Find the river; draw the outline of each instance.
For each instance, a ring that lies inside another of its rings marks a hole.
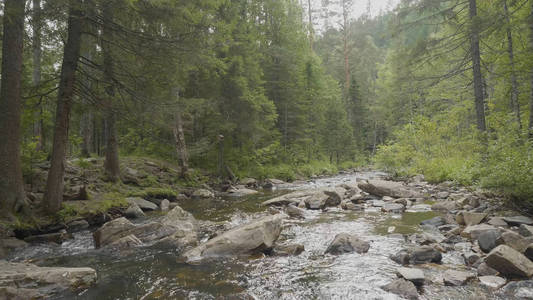
[[[436,216],[434,212],[407,212],[402,215],[386,214],[370,207],[364,212],[345,211],[335,208],[324,211],[306,210],[305,220],[287,220],[278,243],[298,243],[304,245],[305,251],[297,256],[259,256],[246,259],[227,259],[192,265],[180,262],[173,250],[144,247],[116,253],[94,249],[91,231],[76,232],[74,239],[57,246],[44,245],[26,248],[11,258],[15,261],[30,261],[41,266],[91,267],[97,270],[99,280],[95,286],[78,294],[66,293],[58,295],[56,299],[96,299],[100,300],[123,299],[401,299],[397,296],[383,291],[380,287],[396,278],[395,271],[398,265],[387,257],[401,250],[407,243],[399,233],[408,234],[420,230],[418,226],[419,221]],[[378,172],[363,172],[354,174],[345,174],[293,184],[281,185],[274,192],[265,191],[257,195],[241,198],[226,198],[218,200],[187,201],[179,206],[191,212],[197,219],[223,223],[228,227],[239,225],[264,214],[266,209],[259,204],[265,200],[292,190],[316,188],[354,182],[363,178],[373,178],[386,175]],[[450,287],[439,284],[428,284],[421,290],[421,299],[499,299],[483,288],[474,283],[461,287]],[[354,234],[369,242],[371,246],[367,254],[324,255],[325,250],[336,234],[344,232]],[[459,252],[451,251],[443,255],[443,265],[422,265],[428,279],[437,281],[445,266],[453,265],[464,266]],[[161,214],[155,213],[148,218],[159,218]]]

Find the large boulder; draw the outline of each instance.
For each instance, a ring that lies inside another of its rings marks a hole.
[[[258,191],[246,188],[242,187],[244,188],[235,188],[228,190],[228,196],[235,197],[240,197],[252,195],[260,193]]]
[[[405,210],[405,206],[403,204],[397,203],[386,203],[388,204],[384,204],[381,209],[383,212],[396,213],[401,213]]]
[[[267,216],[232,229],[184,253],[183,257],[188,261],[196,261],[207,258],[225,257],[232,256],[247,255],[259,252],[270,251],[273,247],[281,232],[282,228],[282,222],[286,215],[278,214],[276,215]]]
[[[369,243],[356,237],[356,236],[345,233],[341,233],[336,235],[334,239],[328,247],[325,252],[330,254],[337,255],[345,253],[357,252],[358,253],[365,253],[369,251],[370,245]]]
[[[420,246],[410,250],[409,261],[412,264],[422,264],[431,262],[438,263],[442,260],[442,255],[441,253],[430,246]]]
[[[28,245],[27,242],[11,237],[9,238],[0,239],[0,259],[1,259],[9,254],[14,251],[25,247]]]
[[[458,207],[457,206],[455,201],[441,201],[443,202],[438,202],[434,204],[431,206],[432,210],[437,211],[441,211],[445,212],[454,210]]]
[[[502,290],[503,295],[503,299],[516,299],[518,300],[533,299],[533,280],[526,280],[522,281],[513,281],[504,286]]]
[[[306,206],[306,208],[314,210],[322,209],[326,207],[327,200],[329,199],[329,196],[324,193],[325,192],[320,191],[315,193],[308,198],[304,200],[304,202]]]
[[[521,253],[506,245],[500,245],[492,250],[485,259],[486,264],[490,267],[498,271],[503,275],[511,277],[531,277],[533,274],[533,262],[531,261]]]
[[[525,251],[529,244],[533,243],[533,237],[523,237],[520,235],[514,232],[510,231],[505,231],[507,232],[502,233],[500,237],[498,238],[497,243],[500,244],[504,244],[511,247],[512,248],[521,253]]]
[[[468,238],[472,240],[477,240],[480,234],[487,231],[498,231],[500,230],[495,227],[487,224],[480,224],[476,225],[468,226],[461,232],[461,236]]]
[[[101,227],[93,233],[95,248],[99,248],[108,245],[121,238],[127,236],[131,234],[130,230],[134,229],[135,225],[128,220],[126,218],[122,217],[106,223]]]
[[[274,254],[280,256],[296,256],[300,254],[305,251],[305,249],[304,245],[300,244],[288,244],[286,245],[276,245],[273,250]]]
[[[305,211],[293,205],[288,205],[285,210],[286,214],[288,215],[292,218],[303,219],[305,219]]]
[[[497,246],[499,245],[498,240],[501,236],[501,232],[499,230],[495,229],[496,230],[490,230],[480,233],[477,239],[480,248],[483,252],[488,253]]]
[[[478,278],[480,282],[480,285],[496,290],[505,285],[507,281],[503,278],[498,276],[482,276]]]
[[[465,212],[461,212],[462,216],[463,216],[464,222],[466,226],[477,225],[481,223],[487,216],[487,214],[485,213]]]
[[[142,198],[138,197],[129,197],[125,200],[131,205],[136,205],[142,209],[144,211],[153,211],[158,209],[158,206],[155,204]]]
[[[370,180],[358,183],[358,187],[362,190],[368,193],[373,195],[382,197],[387,196],[395,198],[419,198],[421,195],[417,192],[409,189],[409,188],[398,182],[379,180]]]
[[[53,294],[63,291],[70,290],[79,290],[84,289],[94,284],[98,278],[95,270],[91,268],[70,268],[48,267],[39,267],[35,265],[27,263],[14,263],[0,260],[0,299],[31,299],[52,298]]]
[[[407,299],[418,299],[418,292],[415,285],[410,281],[405,280],[405,279],[400,278],[388,284],[381,287],[383,290],[397,295]]]
[[[266,206],[283,206],[292,204],[296,206],[301,202],[303,201],[315,193],[317,192],[313,190],[307,190],[305,191],[297,191],[286,194],[263,202],[262,203],[261,205]]]

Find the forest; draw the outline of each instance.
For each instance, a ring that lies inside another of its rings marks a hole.
[[[375,275],[379,282],[390,279],[390,260],[369,260],[378,273],[370,275],[358,257],[345,262],[367,287],[356,286],[333,264],[327,266],[350,291],[333,286],[328,292],[305,284],[330,282],[317,265],[324,256],[355,252],[372,256],[377,247],[388,253],[404,245],[383,236],[396,234],[422,248],[389,257],[400,264],[419,264],[416,250],[433,255],[426,263],[437,263],[466,240],[473,241],[459,259],[469,268],[496,270],[505,285],[507,278],[533,276],[533,198],[533,0],[201,0],[5,0],[1,1],[0,154],[0,260],[0,269],[19,271],[18,262],[37,262],[30,268],[81,267],[83,262],[97,270],[68,270],[92,283],[76,281],[76,289],[96,283],[96,271],[102,279],[95,287],[77,295],[85,299],[212,299],[244,292],[252,298],[223,298],[236,299],[315,299],[325,295],[340,299],[353,295],[382,296],[383,290],[411,299],[440,295],[432,284],[422,290],[421,283],[398,271],[409,282],[377,289],[365,279]],[[0,299],[48,299],[50,289],[20,289],[0,274]],[[199,268],[183,263],[216,256],[257,255],[263,258],[244,266],[231,261]],[[276,257],[297,256],[304,252],[305,270],[285,270]],[[139,249],[126,262],[91,251],[112,246],[121,251]],[[115,288],[127,265],[134,268],[136,291]],[[271,266],[281,276],[289,276],[291,284],[260,280]],[[445,274],[444,286],[457,286],[457,274]],[[448,299],[464,299],[457,290],[445,290]],[[276,240],[293,243],[298,233],[305,237],[299,244],[275,244]],[[40,284],[43,279],[25,269],[24,274]],[[153,277],[177,279],[175,286],[162,279],[152,285]],[[324,252],[322,241],[338,233]],[[73,299],[73,294],[63,290],[58,299]],[[289,217],[307,226],[286,225]],[[489,231],[490,248],[479,232]],[[363,239],[339,232],[355,230]],[[486,293],[469,285],[466,293]],[[419,234],[426,224],[436,232]],[[262,232],[249,236],[239,230],[257,230]],[[162,246],[171,246],[174,252],[158,252]],[[292,226],[292,235],[280,231]],[[61,254],[62,259],[44,255]],[[502,291],[514,294],[514,287]]]

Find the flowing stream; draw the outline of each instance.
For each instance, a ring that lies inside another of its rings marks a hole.
[[[297,243],[305,245],[305,251],[297,256],[267,256],[211,261],[196,265],[180,263],[174,250],[152,248],[138,248],[117,253],[94,249],[91,231],[77,232],[74,239],[57,246],[44,245],[28,247],[11,259],[16,261],[27,260],[42,266],[92,267],[97,270],[99,278],[97,285],[78,294],[60,294],[57,299],[305,299],[400,299],[395,295],[385,292],[379,288],[396,278],[395,271],[398,265],[387,257],[406,246],[405,239],[397,233],[406,234],[416,232],[420,221],[436,216],[434,212],[407,212],[402,215],[387,214],[370,209],[364,212],[345,211],[335,208],[324,212],[307,210],[305,220],[287,220],[278,243]],[[279,186],[277,190],[243,198],[181,202],[180,207],[191,212],[197,219],[218,222],[230,222],[232,226],[244,223],[265,213],[265,208],[260,206],[261,202],[291,190],[333,186],[366,178],[373,178],[385,175],[377,172],[364,172],[355,174],[346,174],[299,183]],[[499,299],[483,288],[474,283],[462,287],[449,287],[438,284],[427,284],[421,292],[421,299]],[[360,255],[356,253],[337,256],[324,255],[325,250],[336,234],[344,232],[354,234],[370,242],[371,247],[368,253]],[[422,265],[428,280],[438,278],[446,266],[463,264],[459,253],[453,251],[443,255],[443,265]],[[153,214],[148,218],[159,218],[160,214]]]

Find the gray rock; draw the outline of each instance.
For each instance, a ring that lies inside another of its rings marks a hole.
[[[533,237],[528,237],[526,238],[514,232],[510,231],[505,231],[507,232],[502,233],[498,239],[497,242],[499,245],[502,244],[509,246],[519,252],[522,253],[525,251],[529,244],[533,243]]]
[[[403,183],[389,181],[379,180],[370,180],[367,182],[362,182],[358,183],[358,187],[362,190],[370,194],[381,197],[387,196],[395,198],[417,198],[421,195],[418,192],[411,190],[407,187],[402,184]]]
[[[300,244],[291,244],[287,245],[278,245],[274,247],[274,254],[280,256],[296,256],[300,254],[305,251],[304,245]]]
[[[358,211],[360,211],[364,210],[364,206],[360,204],[354,204],[353,202],[349,201],[343,201],[341,204],[341,208],[345,210]]]
[[[141,198],[137,197],[129,197],[125,200],[130,204],[135,204],[140,207],[143,211],[153,211],[158,209],[158,206],[155,204],[151,202]]]
[[[337,255],[341,254],[346,253],[356,252],[360,254],[368,252],[370,245],[369,243],[356,237],[356,236],[345,233],[341,233],[336,235],[334,239],[328,247],[325,252],[330,254]]]
[[[86,289],[95,283],[97,279],[97,275],[95,270],[90,268],[71,268],[49,267],[39,267],[35,265],[27,263],[15,263],[0,260],[0,290],[0,298],[2,298],[2,294],[7,295],[15,296],[14,298],[8,297],[6,299],[30,299],[35,296],[41,297],[46,299],[51,298],[56,293],[64,291],[72,290],[76,291]]]
[[[449,192],[444,191],[442,192],[437,193],[437,198],[442,199],[446,199],[448,198],[450,194]]]
[[[467,272],[454,270],[448,270],[444,272],[443,276],[444,284],[450,286],[460,286],[464,285],[470,280],[474,278],[475,278],[475,274],[471,272]]]
[[[424,284],[425,278],[424,272],[420,269],[412,268],[408,268],[402,267],[397,269],[397,272],[399,276],[405,279],[414,283],[415,285],[420,286]]]
[[[252,178],[245,178],[241,180],[240,179],[240,183],[248,187],[256,187],[258,183],[256,179]]]
[[[525,280],[523,281],[513,281],[509,283],[503,287],[502,292],[506,300],[507,299],[533,299],[533,280]]]
[[[493,226],[485,224],[480,224],[476,225],[468,226],[462,231],[461,236],[468,238],[472,240],[477,240],[480,234],[486,231],[489,231],[498,230]]]
[[[508,225],[513,226],[519,226],[523,224],[529,225],[533,225],[533,219],[530,218],[525,216],[516,216],[512,217],[504,217],[503,219]]]
[[[484,262],[481,262],[477,268],[477,272],[478,276],[491,276],[498,275],[499,273],[498,271],[494,269],[489,266]]]
[[[162,200],[159,206],[160,210],[163,211],[168,211],[170,207],[170,201],[166,199],[165,199],[163,200]]]
[[[462,212],[463,218],[464,218],[464,222],[466,226],[477,225],[481,223],[487,216],[487,214],[483,213],[466,212]]]
[[[21,240],[14,238],[9,237],[9,238],[0,239],[0,259],[1,259],[8,255],[12,252],[25,247],[29,244],[28,243],[22,240]]]
[[[473,252],[469,251],[471,252],[463,253],[462,256],[464,259],[466,265],[468,266],[472,266],[476,264],[480,259],[480,257],[477,253]]]
[[[500,238],[501,234],[500,230],[496,229],[492,230],[484,231],[480,233],[477,239],[480,248],[483,252],[488,253],[498,245],[498,239]]]
[[[508,226],[507,222],[504,221],[502,217],[491,217],[487,223],[494,226],[500,227],[504,227]]]
[[[525,224],[521,224],[519,228],[519,232],[522,236],[527,237],[529,237],[533,236],[533,226],[527,225]]]
[[[131,233],[130,231],[135,228],[135,225],[130,222],[126,218],[122,217],[106,223],[101,227],[93,233],[95,248],[99,248],[108,245],[121,238],[130,235]]]
[[[129,249],[134,247],[138,247],[143,245],[143,242],[134,235],[132,234],[118,239],[109,244],[109,246],[115,249],[120,250],[125,249]]]
[[[395,294],[407,299],[418,299],[418,292],[415,285],[411,282],[401,278],[381,287],[384,291]]]
[[[398,253],[390,255],[389,258],[395,262],[401,265],[408,265],[410,256],[408,251],[406,250],[402,250],[398,252]]]
[[[256,194],[260,193],[258,191],[246,188],[238,188],[236,189],[232,189],[228,191],[228,196],[235,197],[242,197]]]
[[[405,210],[405,206],[401,204],[397,203],[387,203],[380,209],[384,212],[395,213],[401,213]]]
[[[145,217],[145,213],[143,211],[137,204],[133,203],[126,209],[125,213],[124,211],[124,216],[128,218],[132,218],[132,219]]]
[[[183,257],[188,261],[197,261],[207,258],[226,257],[230,256],[247,255],[259,252],[270,251],[273,247],[281,232],[282,228],[282,222],[284,218],[284,214],[278,214],[261,218],[232,229],[184,253]]]
[[[453,201],[443,201],[445,202],[440,202],[436,203],[431,206],[432,210],[437,211],[445,211],[443,212],[455,210],[457,207],[456,208],[456,203]]]
[[[286,213],[292,218],[305,219],[305,211],[293,205],[288,205],[285,210]]]
[[[303,201],[315,193],[316,193],[316,191],[312,191],[306,190],[308,191],[298,191],[289,193],[269,200],[263,202],[261,205],[266,206],[283,206],[292,204],[298,206],[298,204],[302,201]]]
[[[445,225],[446,223],[445,219],[441,216],[439,216],[426,220],[423,221],[419,224],[422,225],[430,225],[438,227],[438,226]]]
[[[410,252],[409,260],[411,264],[422,264],[431,262],[438,263],[442,260],[442,255],[441,253],[430,246],[421,246],[413,249],[411,253]]]
[[[194,191],[192,195],[193,198],[202,199],[208,199],[213,198],[215,197],[214,193],[209,190],[205,189],[198,189]]]
[[[304,200],[307,209],[315,210],[322,209],[326,207],[327,200],[329,199],[329,196],[324,193],[325,192],[320,191],[315,193],[308,198]]]
[[[487,265],[501,273],[503,275],[513,277],[531,277],[533,274],[533,262],[531,261],[521,253],[506,245],[500,245],[493,249],[488,255],[485,259]]]
[[[87,229],[90,225],[89,224],[85,219],[80,219],[78,220],[74,220],[66,224],[67,228],[67,231],[71,233],[76,232]]]
[[[481,285],[492,289],[498,289],[505,285],[507,281],[503,278],[498,276],[482,276],[478,278],[480,282]]]

